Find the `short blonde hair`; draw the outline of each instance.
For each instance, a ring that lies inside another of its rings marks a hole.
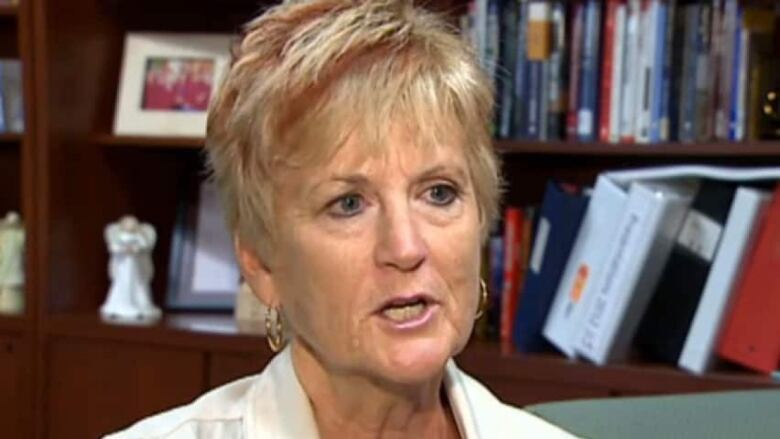
[[[279,163],[294,167],[332,156],[350,133],[358,132],[366,145],[380,149],[392,122],[399,123],[413,134],[417,145],[433,145],[445,140],[462,142],[479,207],[484,235],[497,214],[500,182],[498,159],[493,149],[489,129],[493,106],[493,91],[472,50],[440,16],[402,0],[315,0],[287,3],[273,7],[246,25],[244,35],[234,52],[234,60],[210,107],[206,143],[211,173],[221,190],[230,227],[242,242],[250,244],[259,255],[265,255],[273,243],[273,189]]]

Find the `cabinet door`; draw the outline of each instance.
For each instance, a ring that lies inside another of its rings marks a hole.
[[[47,438],[94,438],[126,427],[146,416],[190,402],[204,390],[204,354],[198,352],[120,343],[65,339],[55,339],[50,342],[46,364],[48,385],[47,403],[48,419]]]
[[[29,393],[25,391],[25,381],[27,377],[23,372],[23,365],[24,357],[21,344],[17,339],[0,335],[0,432],[14,432],[13,437],[30,437],[30,432],[26,430],[27,424],[24,420],[30,413],[32,407],[29,403]]]

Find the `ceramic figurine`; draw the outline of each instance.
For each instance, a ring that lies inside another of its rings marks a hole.
[[[111,283],[107,298],[100,310],[101,316],[106,320],[124,322],[153,322],[161,317],[161,310],[152,303],[150,285],[153,275],[153,268],[151,253],[156,242],[156,231],[150,224],[139,222],[134,216],[124,216],[116,223],[109,224],[105,230],[105,238],[110,256],[108,271]]]
[[[0,223],[0,314],[21,314],[24,310],[24,259],[25,231],[19,215],[15,212],[9,212]]]

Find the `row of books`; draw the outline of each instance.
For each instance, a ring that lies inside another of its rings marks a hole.
[[[632,143],[683,142],[757,139],[771,132],[769,119],[762,112],[767,93],[780,86],[780,5],[766,7],[744,4],[738,0],[702,0],[687,2],[672,0],[576,0],[572,1],[512,0],[474,0],[469,3],[469,13],[461,18],[461,31],[473,44],[487,72],[494,80],[498,104],[494,129],[496,137],[535,140],[567,139],[571,140]]]
[[[636,350],[658,361],[670,363],[699,375],[711,369],[717,357],[769,374],[780,367],[780,218],[780,168],[735,169],[700,166],[677,166],[602,173],[592,189],[582,189],[550,181],[539,209],[506,208],[501,234],[491,238],[486,262],[491,293],[491,325],[502,341],[522,352],[540,352],[554,348],[572,358],[582,358],[600,365],[624,361]]]
[[[24,130],[24,110],[22,80],[22,69],[21,62],[16,59],[0,59],[0,132],[22,133]]]

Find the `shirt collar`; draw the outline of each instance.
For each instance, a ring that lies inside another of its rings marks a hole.
[[[320,438],[310,402],[297,377],[292,362],[291,350],[289,345],[274,357],[254,384],[244,415],[245,427],[244,437],[248,439],[270,438]],[[461,437],[471,439],[480,437],[474,409],[467,393],[462,373],[451,358],[445,366],[443,385]]]

